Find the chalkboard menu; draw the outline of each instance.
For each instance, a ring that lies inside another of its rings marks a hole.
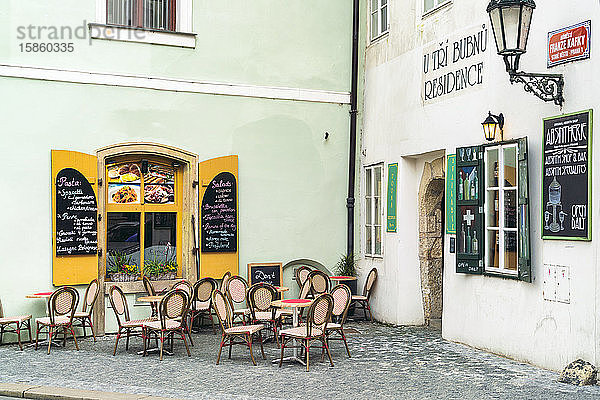
[[[201,250],[206,253],[225,252],[237,252],[237,202],[236,179],[234,175],[228,172],[221,172],[211,181],[204,194],[202,202],[201,219]]]
[[[97,206],[95,194],[88,180],[77,170],[70,168],[65,168],[58,172],[56,179],[56,224],[56,256],[69,255],[96,254],[97,250]]]
[[[248,265],[248,280],[250,285],[261,282],[270,284],[274,286],[282,286],[282,263],[252,263]]]
[[[591,187],[590,183],[591,171],[591,159],[592,109],[581,112],[544,119],[543,154],[542,219],[542,238],[547,239],[580,240],[591,240],[590,216]]]

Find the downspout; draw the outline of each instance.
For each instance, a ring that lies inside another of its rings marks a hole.
[[[360,0],[353,0],[353,16],[352,49],[352,62],[350,104],[350,135],[349,158],[348,183],[348,195],[346,200],[347,214],[347,255],[354,255],[354,242],[355,182],[356,144],[357,112],[357,97],[358,75],[358,57],[359,35],[359,22]]]

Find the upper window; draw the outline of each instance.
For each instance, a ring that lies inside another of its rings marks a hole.
[[[449,3],[452,1],[450,0],[424,0],[424,7],[423,12],[424,14],[444,4]]]
[[[177,0],[107,0],[107,23],[122,26],[171,31],[176,31]]]
[[[372,256],[382,256],[382,212],[381,201],[383,164],[370,166],[365,168],[365,254]]]
[[[388,31],[388,0],[371,0],[371,39],[375,39]]]

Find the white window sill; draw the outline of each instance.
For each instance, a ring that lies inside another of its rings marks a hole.
[[[445,2],[440,4],[428,11],[424,13],[423,12],[422,19],[424,19],[435,13],[440,10],[446,8],[452,4],[452,0],[449,0]]]
[[[162,45],[189,48],[195,48],[196,42],[196,34],[183,32],[171,32],[138,28],[92,23],[88,24],[90,33],[90,37],[94,39],[122,41]]]
[[[378,36],[374,38],[370,39],[369,46],[369,47],[378,43],[383,40],[383,39],[388,37],[389,33],[389,30],[386,31],[382,33]]]

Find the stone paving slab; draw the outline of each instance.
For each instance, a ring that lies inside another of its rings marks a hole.
[[[193,335],[195,346],[191,348],[192,356],[188,357],[182,342],[176,342],[174,356],[166,356],[162,363],[155,354],[144,358],[136,354],[143,347],[139,338],[132,338],[129,350],[125,350],[125,340],[120,341],[117,356],[112,357],[115,336],[105,336],[94,343],[92,339],[81,339],[81,351],[76,351],[72,342],[68,342],[66,348],[52,349],[50,356],[41,350],[18,351],[14,345],[0,346],[0,381],[33,385],[130,394],[150,400],[149,396],[188,399],[257,399],[261,400],[298,399],[331,400],[332,396],[343,399],[511,399],[600,399],[600,386],[578,387],[557,383],[558,373],[538,368],[443,340],[438,332],[421,327],[391,326],[367,323],[351,323],[348,327],[356,329],[362,334],[348,336],[352,358],[347,358],[342,342],[332,344],[333,368],[326,362],[320,362],[320,349],[311,350],[311,367],[308,373],[302,365],[285,363],[282,368],[270,362],[281,354],[273,342],[265,345],[266,361],[260,355],[260,350],[255,348],[256,367],[251,364],[247,348],[235,347],[230,360],[224,350],[220,365],[215,365],[220,335],[213,335],[210,329]]]
[[[39,386],[29,384],[9,383],[0,383],[0,395],[5,396],[19,397],[23,397],[25,391],[39,387]]]

